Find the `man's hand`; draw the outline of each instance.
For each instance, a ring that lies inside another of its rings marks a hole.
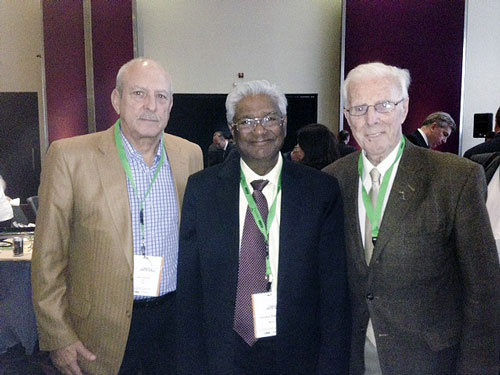
[[[86,360],[91,361],[95,361],[96,355],[87,350],[84,346],[80,340],[76,342],[63,348],[55,350],[50,353],[50,357],[53,363],[57,368],[61,372],[66,375],[84,375],[81,371],[77,361],[78,355],[82,356]]]

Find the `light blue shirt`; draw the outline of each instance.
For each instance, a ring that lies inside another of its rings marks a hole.
[[[179,234],[179,212],[176,188],[167,154],[165,161],[151,190],[143,205],[144,209],[144,240],[146,256],[162,256],[164,260],[164,266],[162,272],[160,290],[160,296],[176,290],[177,265]],[[122,140],[138,193],[135,192],[128,178],[127,183],[131,213],[134,255],[143,255],[140,221],[140,204],[146,193],[161,159],[161,152],[164,148],[162,136],[152,167],[147,166],[142,155],[135,149],[121,132]],[[145,298],[136,296],[135,300]]]

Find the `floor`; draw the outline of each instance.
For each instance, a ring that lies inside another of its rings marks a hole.
[[[0,355],[0,375],[55,375],[60,374],[51,364],[50,360],[47,353],[36,350],[31,356],[25,355],[24,349],[20,344],[11,348],[5,353]]]

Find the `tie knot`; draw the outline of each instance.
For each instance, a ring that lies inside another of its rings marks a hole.
[[[262,191],[264,187],[268,184],[269,181],[267,180],[255,180],[251,182],[251,184],[254,190],[258,191]]]
[[[373,168],[370,172],[370,173],[372,184],[379,184],[380,182],[380,173],[377,168]]]

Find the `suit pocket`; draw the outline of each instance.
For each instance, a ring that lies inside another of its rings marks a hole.
[[[80,297],[70,295],[69,298],[69,309],[71,313],[71,315],[77,318],[82,319],[86,319],[90,312],[90,302]]]
[[[424,333],[424,337],[427,343],[432,350],[436,352],[450,347],[455,345],[459,343],[460,339],[460,329],[453,329],[452,328],[445,330],[438,330],[428,331]]]

